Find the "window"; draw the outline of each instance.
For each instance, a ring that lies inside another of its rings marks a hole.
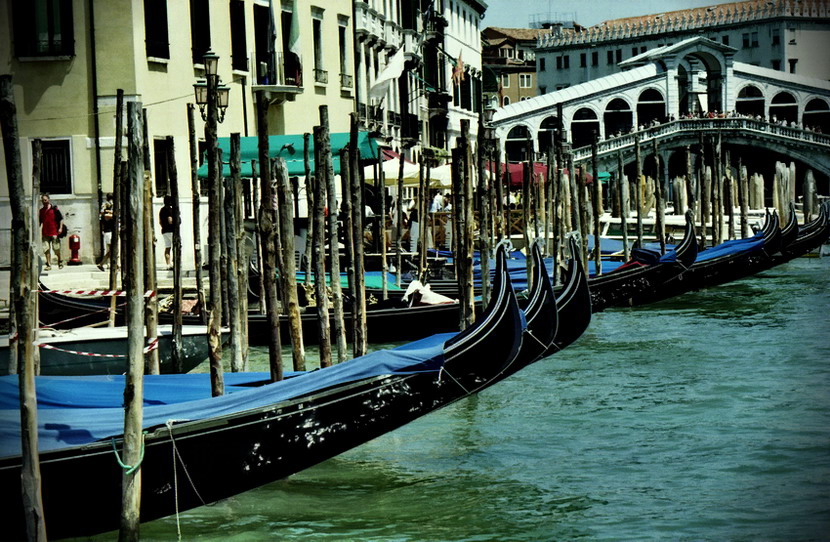
[[[771,65],[772,69],[776,70],[780,70],[781,68],[781,61],[777,59],[771,61]]]
[[[327,73],[324,69],[323,60],[322,27],[322,21],[323,9],[312,7],[312,26],[314,54],[314,60],[315,82],[324,84],[327,83]]]
[[[746,33],[742,34],[742,47],[747,49],[750,45],[750,35],[749,33]]]
[[[72,194],[71,173],[70,142],[67,138],[58,140],[41,140],[42,156],[40,191],[52,194]]]
[[[540,58],[539,61],[539,71],[545,71],[545,58]]]
[[[523,60],[525,59],[525,55],[523,50],[517,50],[517,59]]]
[[[585,53],[580,53],[580,67],[586,67],[587,65],[587,54]]]
[[[460,85],[460,106],[464,109],[471,111],[473,110],[472,95],[471,82],[472,78],[468,76],[464,78]]]
[[[771,45],[780,45],[781,39],[780,33],[780,29],[778,28],[773,28],[771,34]]]
[[[556,59],[556,68],[557,70],[561,70],[563,67],[563,60],[561,56],[557,56]]]
[[[519,74],[519,88],[532,88],[532,78],[530,74]]]
[[[246,42],[245,5],[242,0],[231,0],[229,5],[230,13],[231,37],[231,65],[234,70],[244,71],[248,71],[247,47]]]
[[[789,64],[789,73],[794,74],[796,73],[796,67],[798,60],[799,59],[790,59],[788,60]]]
[[[194,64],[202,64],[204,55],[210,48],[211,39],[210,28],[209,0],[190,0],[190,14],[191,30],[192,52],[192,59]]]
[[[155,58],[166,59],[170,58],[169,52],[167,11],[166,0],[144,0],[145,45],[146,52],[146,56]]]
[[[794,28],[788,28],[787,30],[788,40],[788,44],[793,45],[797,44],[796,43],[796,29]]]
[[[338,16],[338,24],[340,59],[341,87],[350,88],[352,87],[352,82],[348,67],[348,52],[347,37],[348,17],[342,16]]]
[[[619,63],[622,61],[622,51],[623,50],[619,49],[617,50],[616,51],[616,62]]]
[[[632,50],[632,57],[637,56],[638,54],[638,49],[637,47],[633,47]]]
[[[164,196],[169,194],[170,181],[169,177],[168,160],[168,154],[169,146],[166,139],[154,139],[153,144],[153,154],[155,185],[155,193],[156,197]]]
[[[543,95],[547,93],[547,87],[545,86],[540,86],[539,88],[539,92],[542,96]]]
[[[607,64],[611,66],[614,62],[614,51],[612,50],[608,50],[607,53]]]
[[[722,44],[727,45],[729,45],[729,35],[726,35],[726,34],[721,37]]]
[[[72,7],[72,0],[48,0],[12,2],[15,53],[17,57],[62,56],[74,56],[74,33]]]
[[[752,32],[751,35],[751,46],[754,47],[759,47],[758,32]]]
[[[302,86],[303,82],[302,65],[298,56],[290,51],[290,47],[291,29],[293,18],[298,15],[287,9],[292,5],[284,3],[282,4],[281,19],[282,40],[283,50],[283,68],[285,76],[285,84],[291,85]],[[302,34],[297,39],[302,40]]]
[[[508,96],[504,96],[502,100],[502,105],[505,106],[509,105],[510,103],[510,99]]]
[[[593,50],[591,59],[591,65],[594,66],[598,66],[598,52]]]
[[[510,86],[510,78],[509,74],[506,73],[501,75],[502,88],[509,88]]]
[[[569,69],[569,55],[565,55],[563,58],[563,68],[565,69]]]
[[[645,46],[641,46],[640,49],[640,54],[645,53],[647,51],[647,47]]]

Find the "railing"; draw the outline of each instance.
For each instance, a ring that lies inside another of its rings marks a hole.
[[[384,113],[384,109],[376,105],[372,105],[374,106],[370,106],[370,110],[371,120],[378,122],[383,122]]]
[[[360,119],[364,119],[364,121],[367,117],[367,105],[364,103],[358,103],[358,115]]]
[[[328,84],[328,72],[325,70],[315,68],[314,71],[315,83]]]
[[[399,126],[401,122],[401,115],[393,111],[387,111],[387,123],[390,125]]]
[[[537,43],[538,48],[543,48],[617,40],[675,32],[692,32],[698,29],[780,17],[825,18],[830,14],[830,4],[825,0],[816,0],[812,2],[792,2],[788,0],[772,0],[764,2],[740,3],[736,5],[727,4],[721,7],[687,10],[675,16],[650,19],[645,17],[639,23],[631,24],[599,25],[588,28],[581,32],[565,32],[557,34],[544,34],[539,37]]]
[[[736,131],[760,133],[792,141],[797,141],[826,147],[830,151],[830,135],[817,132],[770,122],[763,120],[739,117],[722,118],[680,119],[642,130],[611,138],[598,142],[597,149],[597,155],[611,153],[635,145],[635,136],[639,136],[641,144],[657,139],[684,132],[725,132]],[[590,159],[592,149],[588,146],[574,149],[574,161],[580,161]]]
[[[341,88],[346,88],[351,89],[353,86],[353,77],[348,74],[340,73],[340,84]]]

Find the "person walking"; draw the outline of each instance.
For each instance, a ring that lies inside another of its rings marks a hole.
[[[101,207],[99,214],[100,227],[103,234],[103,256],[98,264],[98,268],[103,271],[110,258],[112,237],[115,224],[113,197],[113,193],[107,193],[106,198]]]
[[[161,226],[161,230],[165,246],[164,254],[166,264],[168,269],[172,269],[171,255],[172,249],[172,240],[174,225],[174,221],[179,218],[174,216],[173,201],[172,196],[166,195],[164,198],[164,205],[161,209],[159,215],[159,222]]]
[[[63,269],[63,263],[61,258],[60,243],[60,237],[63,227],[63,216],[58,207],[52,204],[48,193],[42,193],[41,198],[42,207],[39,212],[39,221],[41,228],[42,248],[45,255],[46,262],[45,271],[51,270],[51,252],[54,251],[58,264],[59,269]]]

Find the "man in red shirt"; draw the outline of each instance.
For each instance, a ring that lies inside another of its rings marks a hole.
[[[39,220],[41,227],[42,245],[45,256],[46,262],[45,270],[51,270],[51,251],[54,251],[57,259],[59,268],[63,268],[60,249],[60,242],[59,235],[63,226],[63,217],[59,209],[55,206],[51,204],[49,194],[45,193],[41,195],[42,207],[39,212]]]

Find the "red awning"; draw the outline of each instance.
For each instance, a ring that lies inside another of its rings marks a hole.
[[[502,170],[502,174],[509,172],[510,188],[522,188],[525,175],[525,162],[515,163],[501,164]],[[533,167],[533,175],[537,182],[540,180],[545,183],[547,177],[547,168],[546,164],[539,162],[534,162]],[[495,168],[494,162],[488,162],[487,169],[492,172]]]
[[[392,160],[399,160],[400,154],[390,149],[385,148],[381,148],[381,157],[383,161]],[[404,161],[409,164],[413,164],[415,163],[405,158]]]

